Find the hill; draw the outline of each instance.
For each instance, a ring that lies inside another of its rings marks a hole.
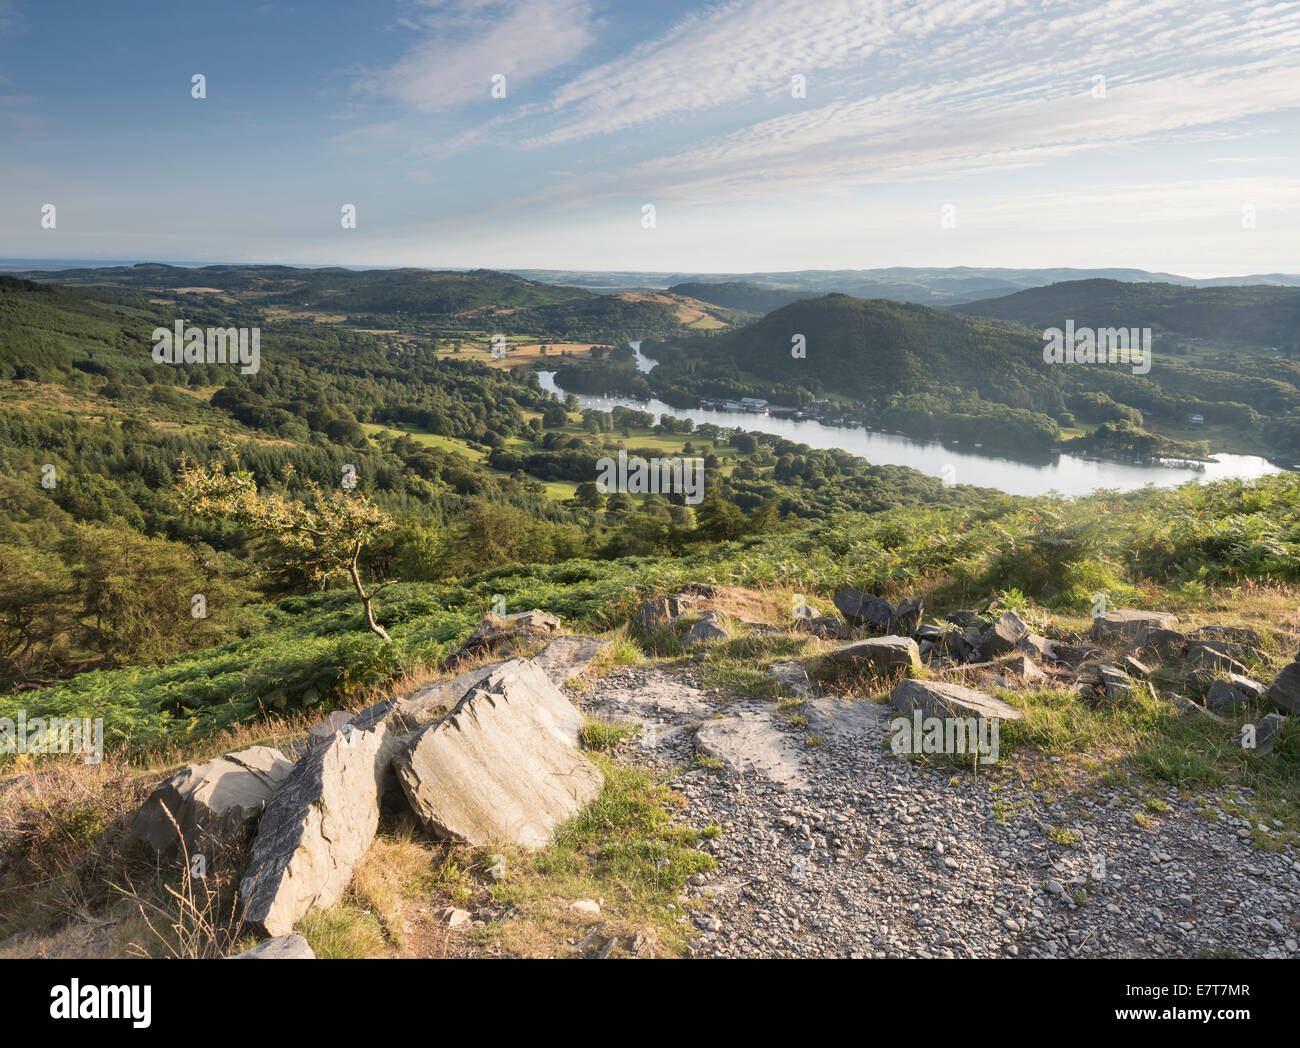
[[[1067,317],[1074,320],[1076,327],[1151,327],[1157,334],[1166,333],[1233,346],[1281,347],[1300,352],[1300,288],[1264,286],[1221,286],[1200,288],[1164,283],[1127,283],[1114,280],[1092,279],[1063,282],[953,307],[953,311],[964,315],[1011,320],[1037,330],[1063,326]]]

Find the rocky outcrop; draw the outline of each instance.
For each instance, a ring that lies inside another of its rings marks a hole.
[[[411,807],[427,831],[435,836],[480,845],[496,840],[537,848],[548,843],[556,827],[598,796],[604,782],[600,772],[575,747],[582,716],[536,667],[520,662],[504,666],[473,687],[446,718],[419,731],[393,764]]]
[[[540,668],[557,687],[563,685],[565,681],[579,677],[585,672],[608,643],[597,638],[573,635],[562,635],[553,640],[530,661]]]
[[[132,835],[149,844],[160,857],[180,854],[183,838],[185,855],[203,854],[210,860],[230,848],[240,848],[273,796],[295,767],[280,750],[259,746],[231,753],[205,763],[190,765],[169,778],[155,789],[132,820]]]
[[[240,888],[245,926],[256,933],[274,936],[289,934],[297,921],[312,909],[327,907],[339,898],[374,837],[379,822],[381,794],[391,761],[400,746],[383,722],[371,731],[361,731],[349,726],[301,758],[267,806],[254,840],[249,863]]]

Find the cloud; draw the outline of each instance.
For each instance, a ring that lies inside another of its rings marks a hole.
[[[427,35],[389,67],[363,74],[354,85],[363,94],[395,101],[418,111],[431,113],[490,98],[493,75],[505,74],[508,90],[570,63],[594,41],[593,17],[587,0],[462,0],[452,3],[427,0],[419,6],[426,10],[416,21]]]

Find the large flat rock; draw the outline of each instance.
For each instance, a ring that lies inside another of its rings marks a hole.
[[[393,763],[410,805],[427,831],[436,836],[477,845],[498,841],[538,848],[548,844],[556,827],[597,797],[604,783],[600,772],[575,746],[583,717],[536,666],[519,660],[499,669],[474,686],[445,718],[421,730]]]
[[[820,735],[832,740],[846,738],[868,738],[876,736],[887,730],[893,714],[888,708],[866,699],[851,699],[831,697],[809,698],[800,707],[800,713],[807,718],[807,734]]]
[[[294,764],[277,749],[259,746],[231,753],[205,763],[190,765],[174,774],[153,791],[132,821],[132,835],[150,845],[161,857],[180,853],[183,838],[185,855],[206,855],[209,860],[226,848],[246,843],[247,835],[281,785],[293,771]]]
[[[796,789],[805,785],[800,766],[800,746],[791,736],[776,727],[768,708],[747,709],[705,722],[696,732],[696,748],[701,752],[722,762],[730,773],[740,776],[757,775]]]
[[[1022,719],[1022,713],[996,697],[953,683],[904,679],[891,691],[891,705],[901,713],[911,713],[918,709],[924,717],[949,718],[979,718],[1018,721]]]
[[[274,937],[290,933],[297,921],[313,908],[329,907],[340,897],[374,837],[380,817],[380,799],[393,757],[401,746],[383,723],[369,731],[347,728],[301,758],[266,808],[255,837],[248,867],[240,887],[245,923],[252,931]]]

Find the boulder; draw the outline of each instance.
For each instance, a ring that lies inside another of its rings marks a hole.
[[[240,889],[246,928],[270,936],[289,934],[296,922],[312,909],[328,907],[338,900],[373,839],[379,823],[381,793],[393,757],[401,747],[383,722],[368,732],[349,726],[304,756],[281,785],[263,814]]]
[[[1177,617],[1171,614],[1133,609],[1122,609],[1104,613],[1093,618],[1091,637],[1094,641],[1121,639],[1136,641],[1144,627],[1148,629],[1158,628],[1172,630],[1176,629],[1178,622]]]
[[[902,599],[895,610],[895,630],[908,635],[915,633],[920,625],[924,610],[923,602],[918,598],[908,598]]]
[[[949,718],[979,718],[1018,721],[1022,719],[1022,713],[1001,700],[980,691],[951,683],[905,679],[894,688],[890,697],[893,708],[906,715],[919,710],[923,717]]]
[[[1144,660],[1161,664],[1168,664],[1184,658],[1187,647],[1187,636],[1176,630],[1144,624],[1139,630],[1135,643],[1135,649]]]
[[[1015,650],[1039,661],[1056,660],[1057,643],[1034,633],[1030,632],[1015,642]]]
[[[1210,709],[1222,712],[1237,710],[1251,703],[1260,701],[1265,695],[1264,687],[1251,679],[1237,674],[1229,674],[1226,679],[1217,679],[1212,682],[1206,696],[1206,704]]]
[[[633,623],[646,633],[652,633],[667,626],[690,607],[692,601],[689,596],[675,595],[657,597],[642,604],[633,617]]]
[[[227,848],[243,846],[253,825],[295,767],[278,749],[256,746],[184,768],[157,787],[134,817],[131,828],[134,836],[150,845],[162,857],[178,853],[183,837],[186,855],[204,854],[209,860]]]
[[[604,784],[600,771],[575,747],[582,716],[540,671],[524,662],[502,667],[473,687],[445,718],[419,731],[393,763],[410,805],[426,830],[435,836],[480,845],[496,840],[536,848],[548,844],[556,827],[596,798]]]
[[[777,682],[782,691],[795,696],[807,698],[813,695],[815,690],[803,665],[798,662],[773,663],[764,676]]]
[[[715,612],[706,612],[703,618],[690,626],[682,638],[682,643],[684,647],[690,648],[716,642],[728,640],[729,635],[722,625],[720,617]]]
[[[1282,669],[1267,690],[1264,699],[1285,713],[1300,714],[1300,660],[1289,664]]]
[[[851,587],[845,587],[835,593],[833,599],[834,604],[848,622],[855,626],[867,626],[882,630],[891,630],[895,619],[895,609],[890,603],[882,598],[860,591]]]
[[[987,633],[982,636],[979,643],[979,653],[986,659],[992,659],[1014,651],[1018,642],[1029,635],[1031,631],[1017,613],[1009,610],[1002,613]]]
[[[886,673],[901,669],[919,669],[921,665],[918,644],[912,639],[893,635],[863,640],[836,648],[827,655],[828,662],[853,670],[863,670],[875,673]]]
[[[239,954],[234,955],[227,959],[315,959],[315,955],[306,939],[297,934],[290,934],[275,937]]]
[[[1039,682],[1047,680],[1047,676],[1032,659],[1024,655],[1018,655],[1005,664],[1006,671],[1019,675],[1027,682]]]
[[[1242,733],[1239,740],[1243,746],[1258,756],[1268,755],[1271,751],[1285,724],[1286,717],[1276,713],[1269,713],[1263,717],[1255,728],[1252,747],[1246,745],[1250,738],[1248,731],[1248,726],[1243,726]]]

